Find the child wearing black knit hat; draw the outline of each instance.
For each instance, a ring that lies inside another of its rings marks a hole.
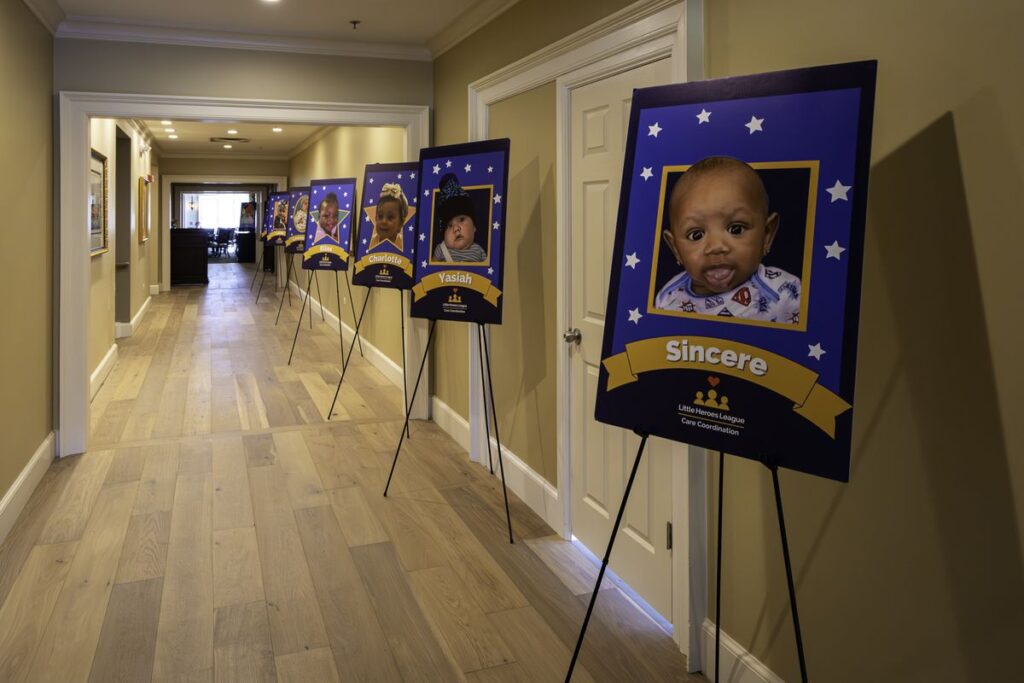
[[[458,262],[484,262],[488,258],[485,249],[475,241],[476,225],[474,205],[469,195],[459,184],[457,177],[450,173],[441,178],[439,189],[436,230],[440,238],[433,252],[433,259],[437,261]]]

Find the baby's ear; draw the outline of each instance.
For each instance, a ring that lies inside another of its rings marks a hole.
[[[769,252],[780,225],[780,217],[778,212],[774,212],[768,216],[765,225],[765,231],[766,233],[763,251],[763,255]]]
[[[678,265],[682,266],[682,260],[676,248],[673,234],[671,230],[664,230],[662,234],[664,240],[674,257]]]

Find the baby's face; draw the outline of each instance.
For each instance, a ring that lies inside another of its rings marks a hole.
[[[448,223],[444,235],[444,242],[449,248],[462,249],[466,249],[472,246],[474,240],[476,228],[472,218],[466,215],[454,216]]]
[[[737,167],[711,171],[693,181],[671,205],[671,229],[664,232],[663,237],[677,260],[691,276],[693,292],[702,295],[723,293],[741,284],[752,276],[770,247],[778,225],[778,214],[766,215],[758,183],[751,173]]]
[[[319,219],[319,224],[322,230],[326,233],[333,235],[335,231],[338,221],[338,207],[331,204],[326,204],[321,209]]]
[[[401,228],[401,219],[398,204],[393,201],[388,201],[378,204],[376,210],[376,220],[375,224],[377,233],[381,240],[389,240],[394,241]]]

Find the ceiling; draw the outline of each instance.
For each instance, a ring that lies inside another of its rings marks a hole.
[[[172,121],[171,125],[165,125],[159,120],[142,120],[142,124],[152,137],[154,145],[162,156],[243,157],[276,158],[283,159],[288,158],[308,141],[314,140],[329,129],[325,127],[312,125],[233,122]],[[245,138],[249,142],[235,141],[211,142],[210,137]],[[173,129],[177,139],[170,139],[168,129]],[[282,129],[280,133],[273,132],[274,126]],[[232,144],[231,149],[225,149],[223,144]],[[237,130],[232,135],[228,130]]]
[[[25,0],[62,37],[158,42],[211,44],[221,40],[224,46],[260,49],[289,49],[322,53],[361,54],[412,59],[431,59],[514,4],[516,0],[175,0],[169,3],[134,0]],[[359,20],[357,30],[349,22]]]

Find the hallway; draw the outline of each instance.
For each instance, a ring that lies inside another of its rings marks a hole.
[[[119,341],[119,360],[92,404],[91,452],[53,464],[0,550],[0,681],[67,681],[258,681],[559,681],[564,675],[597,571],[576,547],[562,540],[525,505],[510,496],[517,543],[507,544],[500,484],[431,422],[414,422],[387,499],[381,496],[401,424],[402,392],[356,352],[331,422],[322,419],[337,382],[340,350],[337,335],[314,313],[312,330],[304,321],[292,366],[286,364],[300,304],[295,296],[275,327],[279,299],[268,279],[259,307],[248,288],[254,271],[238,264],[212,264],[208,288],[179,288],[155,297],[135,336]],[[706,680],[685,674],[685,660],[671,639],[606,580],[574,681]]]

